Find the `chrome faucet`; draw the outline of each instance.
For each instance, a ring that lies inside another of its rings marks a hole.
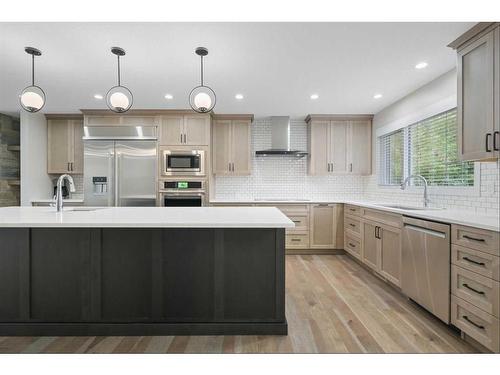
[[[428,197],[428,191],[427,193],[428,183],[427,181],[423,176],[419,175],[411,175],[405,179],[401,185],[401,189],[404,190],[409,182],[410,179],[415,178],[419,179],[423,181],[424,187],[424,195],[423,199],[424,207],[428,207],[430,201]]]
[[[70,185],[70,192],[74,193],[75,191],[74,182],[72,177],[68,174],[64,174],[59,177],[59,178],[57,182],[56,194],[54,198],[55,200],[56,208],[57,212],[58,212],[62,211],[63,207],[62,186],[63,180],[67,179]]]

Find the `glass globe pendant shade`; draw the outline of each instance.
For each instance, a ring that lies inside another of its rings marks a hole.
[[[22,108],[28,112],[33,113],[37,112],[42,109],[45,103],[46,97],[45,99],[45,94],[41,88],[33,85],[34,86],[29,86],[24,89],[19,97]]]
[[[129,110],[133,103],[133,96],[129,89],[123,86],[115,86],[109,90],[106,96],[106,102],[109,109],[117,113],[123,113]]]
[[[191,92],[189,96],[189,101],[191,108],[195,111],[199,113],[206,113],[211,111],[215,107],[216,101],[216,96],[214,91],[210,87],[206,86],[196,86]]]

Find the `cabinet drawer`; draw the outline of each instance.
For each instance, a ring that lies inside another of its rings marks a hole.
[[[344,212],[350,215],[360,216],[361,214],[361,207],[357,206],[353,206],[353,205],[346,204],[345,207],[346,207]]]
[[[402,215],[389,213],[381,211],[370,209],[362,208],[362,216],[367,219],[395,227],[402,228]]]
[[[500,279],[500,257],[475,250],[456,245],[452,245],[452,264],[456,265],[484,276],[499,281]]]
[[[346,234],[345,237],[344,249],[352,255],[357,258],[361,259],[361,243],[359,239],[357,239],[349,234]]]
[[[288,215],[301,214],[309,213],[309,206],[306,204],[299,204],[295,205],[291,204],[293,205],[276,205],[277,208],[281,210],[284,214]]]
[[[499,320],[491,315],[486,313],[467,302],[455,296],[451,296],[451,323],[468,335],[489,349],[495,352],[499,352],[499,338],[500,334],[499,329]]]
[[[452,234],[451,243],[474,249],[486,252],[487,253],[499,256],[500,254],[500,240],[499,233],[497,232],[480,229],[458,225],[452,225]]]
[[[344,220],[344,229],[353,232],[358,235],[360,235],[361,231],[361,222],[360,218],[351,216],[345,215]]]
[[[305,249],[309,248],[309,235],[307,232],[303,233],[294,232],[288,233],[286,233],[286,243],[285,247],[288,249]]]
[[[287,229],[287,232],[304,231],[308,231],[309,229],[309,218],[307,214],[304,214],[300,215],[287,215],[290,220],[294,222],[295,226],[295,228],[293,228]]]
[[[499,317],[499,283],[493,280],[464,269],[460,267],[453,265],[451,271],[451,290],[452,294],[462,299],[484,311],[496,317]]]

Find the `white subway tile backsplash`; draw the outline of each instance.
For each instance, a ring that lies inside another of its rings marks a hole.
[[[422,190],[417,188],[403,191],[396,187],[378,187],[376,175],[363,177],[346,175],[326,176],[308,176],[307,171],[307,157],[300,159],[288,157],[255,157],[255,150],[271,148],[271,119],[256,119],[252,126],[252,172],[251,176],[233,177],[216,177],[215,200],[247,200],[272,198],[289,199],[333,200],[338,199],[364,199],[372,201],[395,201],[408,204],[422,204]],[[480,163],[480,189],[473,189],[470,194],[442,191],[435,193],[430,190],[430,198],[433,203],[451,209],[465,209],[484,214],[493,215],[499,215],[500,175],[499,170],[500,166],[499,162]],[[292,148],[303,150],[307,149],[307,126],[305,122],[291,120],[291,138]]]

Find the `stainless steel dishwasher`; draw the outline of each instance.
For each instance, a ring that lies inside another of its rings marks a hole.
[[[403,293],[446,323],[450,322],[450,225],[408,217],[403,217],[402,275],[401,285]]]

